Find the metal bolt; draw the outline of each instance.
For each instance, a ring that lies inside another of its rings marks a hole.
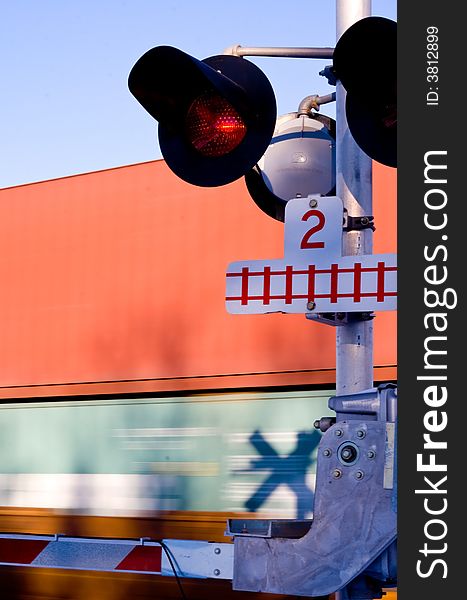
[[[339,469],[334,469],[332,473],[333,477],[336,478],[336,479],[341,477],[342,475],[342,471]]]
[[[312,301],[311,301],[307,303],[307,309],[310,310],[314,310],[316,306],[316,303]]]
[[[363,479],[364,475],[364,473],[360,470],[355,473],[355,477],[358,481],[359,480]]]
[[[215,576],[219,576],[220,575],[220,571],[219,569],[215,569],[213,572]]]
[[[323,454],[325,457],[329,457],[333,454],[332,453],[331,449],[327,448],[323,450]]]
[[[313,208],[317,207],[318,203],[319,202],[315,199],[311,199],[309,203],[309,205],[312,209]]]
[[[369,221],[368,217],[361,217],[361,219],[360,220],[362,225],[366,225],[370,222]]]
[[[361,439],[365,437],[366,433],[364,430],[358,430],[356,434],[359,439]]]
[[[214,553],[218,555],[219,554],[221,553],[221,549],[217,547],[214,549]]]
[[[375,451],[371,450],[370,449],[367,453],[367,457],[370,459],[374,459],[376,454]]]
[[[335,430],[335,434],[337,437],[341,437],[343,435],[343,431],[341,429],[337,429]]]
[[[346,448],[342,450],[341,455],[343,459],[349,459],[352,457],[352,453],[350,449]]]

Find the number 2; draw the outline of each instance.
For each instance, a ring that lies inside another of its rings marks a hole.
[[[310,210],[304,214],[301,220],[306,221],[311,217],[315,217],[318,219],[318,223],[306,232],[302,239],[300,246],[301,249],[324,248],[325,245],[324,242],[310,242],[309,240],[313,234],[314,234],[324,228],[325,222],[325,217],[323,213],[317,210]]]

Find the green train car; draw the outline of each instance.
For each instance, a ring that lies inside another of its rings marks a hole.
[[[314,420],[330,413],[327,404],[333,390],[315,391],[236,392],[154,397],[62,400],[0,404],[0,506],[50,508],[75,514],[114,516],[139,516],[160,511],[184,511],[255,512],[287,518],[309,518],[312,512],[317,448],[321,435],[313,426]]]

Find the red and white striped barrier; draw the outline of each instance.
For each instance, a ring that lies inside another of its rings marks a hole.
[[[141,573],[196,578],[233,579],[233,544],[185,540],[162,540],[158,542],[143,538],[139,540],[71,537],[59,535],[49,536],[44,535],[0,534],[0,565],[21,566],[83,570]]]

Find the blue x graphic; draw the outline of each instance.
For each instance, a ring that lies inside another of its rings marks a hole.
[[[251,512],[256,512],[267,500],[277,487],[284,484],[288,486],[296,496],[296,518],[301,519],[305,518],[306,514],[312,510],[314,496],[313,491],[306,485],[306,478],[307,470],[314,461],[311,455],[319,443],[321,436],[316,430],[310,432],[304,431],[297,433],[297,443],[295,449],[288,455],[280,455],[264,437],[260,431],[256,430],[250,437],[249,441],[261,457],[252,461],[248,470],[252,472],[266,470],[270,470],[270,474],[255,492],[245,503],[245,508]]]

